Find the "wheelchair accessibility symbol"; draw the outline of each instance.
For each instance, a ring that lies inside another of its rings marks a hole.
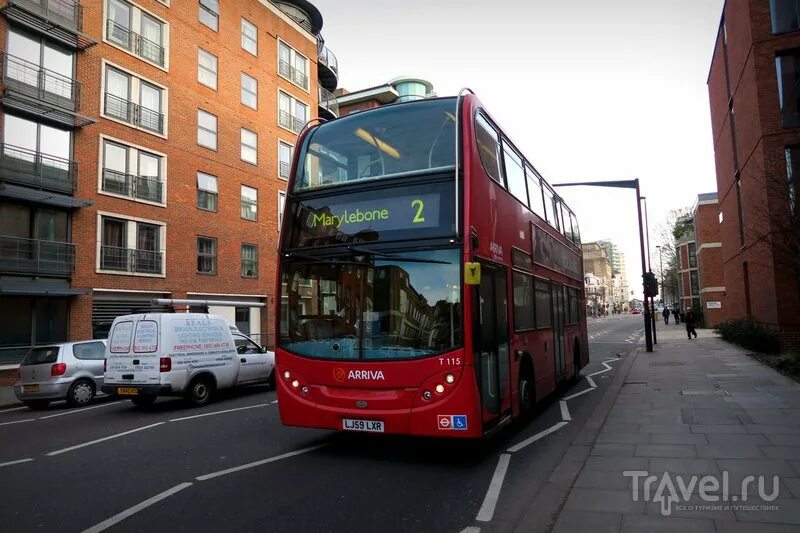
[[[441,430],[467,430],[468,428],[467,415],[437,415],[438,429]]]

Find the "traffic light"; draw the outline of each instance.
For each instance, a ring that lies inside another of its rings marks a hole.
[[[643,277],[644,281],[644,297],[655,297],[658,293],[658,285],[655,274],[652,272],[646,272]]]

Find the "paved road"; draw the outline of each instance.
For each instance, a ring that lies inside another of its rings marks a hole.
[[[611,317],[590,323],[592,363],[583,371],[597,388],[563,402],[549,401],[531,422],[514,426],[491,440],[479,445],[404,438],[372,437],[281,427],[273,390],[255,387],[226,397],[202,409],[189,409],[176,400],[160,400],[151,410],[134,409],[129,402],[110,399],[83,410],[58,405],[41,412],[26,409],[0,410],[0,523],[3,531],[104,531],[168,530],[175,531],[376,531],[460,531],[467,527],[480,527],[482,531],[505,530],[519,520],[540,484],[544,483],[593,408],[616,367],[603,361],[633,348],[641,321],[630,317]],[[561,397],[581,393],[591,387],[584,379]],[[504,477],[498,475],[505,461],[509,465]]]

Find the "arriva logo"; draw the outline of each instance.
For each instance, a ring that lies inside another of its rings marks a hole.
[[[380,370],[351,370],[347,373],[343,368],[338,367],[333,369],[333,376],[337,381],[342,382],[345,380],[345,375],[347,380],[385,380],[384,373]]]
[[[333,369],[333,376],[336,381],[343,382],[345,378],[346,373],[344,369],[338,367]]]

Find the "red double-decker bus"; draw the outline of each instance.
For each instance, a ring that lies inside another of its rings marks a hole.
[[[343,430],[460,438],[480,438],[528,411],[562,384],[577,377],[589,358],[579,233],[576,218],[470,91],[462,96],[411,101],[356,113],[305,130],[298,139],[282,224],[278,281],[279,307],[276,317],[277,390],[281,420],[285,425]]]

